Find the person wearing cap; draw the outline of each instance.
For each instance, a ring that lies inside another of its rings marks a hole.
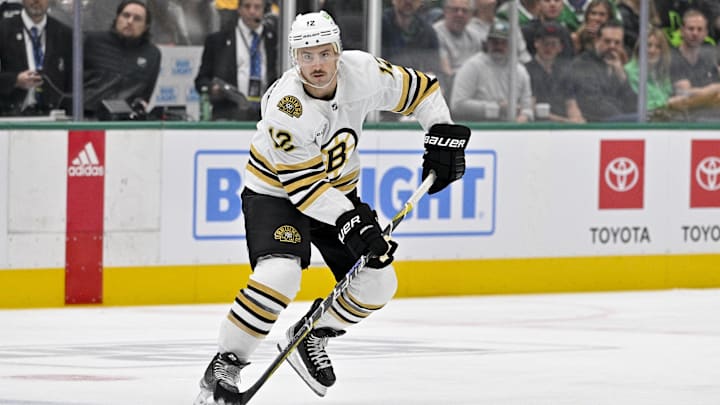
[[[533,57],[536,51],[534,44],[534,35],[543,23],[554,22],[558,24],[561,28],[560,32],[563,49],[559,57],[562,58],[571,59],[574,55],[574,49],[570,32],[560,20],[560,16],[563,9],[563,4],[562,0],[540,0],[538,17],[534,19],[522,26],[522,32],[526,42],[528,51]]]
[[[470,139],[470,129],[454,124],[435,77],[406,66],[401,67],[362,51],[341,49],[340,30],[328,13],[322,11],[298,15],[291,26],[288,41],[294,66],[283,74],[263,95],[261,105],[262,117],[251,140],[241,195],[249,260],[253,271],[245,287],[240,290],[220,328],[217,353],[210,362],[200,382],[201,391],[194,404],[222,403],[226,405],[244,403],[238,388],[241,372],[284,310],[299,292],[302,270],[310,265],[311,245],[315,246],[337,281],[343,280],[348,271],[365,258],[367,264],[348,283],[287,358],[290,365],[314,392],[323,397],[337,379],[326,349],[329,339],[342,336],[347,328],[364,320],[390,301],[397,289],[397,278],[391,265],[397,243],[385,237],[379,226],[377,214],[357,193],[361,170],[359,145],[365,119],[370,112],[379,110],[414,116],[426,132],[421,171],[410,170],[408,183],[414,183],[434,172],[436,176],[428,192],[432,194],[440,192],[462,177],[465,170],[464,150]],[[284,349],[305,324],[304,318],[287,330],[280,347]],[[323,300],[318,299],[310,306],[313,313]]]
[[[626,60],[623,43],[623,24],[615,20],[610,20],[599,28],[594,44],[594,48],[579,55],[572,61],[568,81],[570,94],[576,99],[583,117],[589,122],[618,121],[636,121],[637,95],[630,86],[624,67]]]
[[[515,122],[523,123],[534,119],[530,78],[524,66],[520,63],[514,66],[510,66],[509,47],[510,25],[502,20],[497,19],[489,31],[484,51],[475,55],[464,64],[457,73],[453,86],[451,101],[451,109],[455,118],[462,120],[478,121],[502,119],[510,115]],[[516,69],[517,111],[508,114],[510,87],[509,69]]]
[[[525,65],[531,78],[533,101],[539,116],[540,106],[549,104],[550,110],[547,119],[556,122],[562,122],[583,123],[584,121],[576,100],[568,94],[567,86],[568,62],[557,57],[562,52],[562,42],[560,34],[560,26],[552,21],[540,26],[534,37],[535,41],[534,45],[536,50],[533,60]]]

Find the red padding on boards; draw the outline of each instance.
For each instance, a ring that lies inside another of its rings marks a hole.
[[[66,304],[102,303],[103,229],[105,137],[105,131],[70,131],[68,137],[67,190],[66,257],[65,300]]]

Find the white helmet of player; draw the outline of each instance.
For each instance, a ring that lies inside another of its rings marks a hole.
[[[303,76],[298,61],[298,50],[304,48],[328,44],[332,44],[335,51],[339,56],[342,50],[340,34],[340,30],[330,14],[323,10],[322,11],[303,14],[298,14],[292,24],[288,38],[291,57],[299,76],[304,83],[312,87],[319,88],[324,88],[332,83],[332,78],[324,85],[319,86],[309,83]],[[337,68],[333,74],[333,79],[337,73]],[[339,67],[339,58],[337,63]]]
[[[290,50],[294,60],[296,59],[297,49],[316,46],[326,44],[333,44],[336,52],[340,53],[342,49],[340,34],[340,30],[330,15],[326,11],[322,10],[321,11],[297,15],[291,27],[290,33],[288,37]]]

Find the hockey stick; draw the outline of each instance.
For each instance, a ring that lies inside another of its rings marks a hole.
[[[240,405],[247,404],[250,400],[309,333],[317,322],[326,312],[335,301],[348,287],[350,283],[359,273],[370,259],[370,255],[362,255],[348,271],[341,281],[337,283],[332,291],[320,304],[314,311],[303,319],[303,325],[276,357],[254,384],[245,391],[240,393]],[[389,237],[399,224],[414,207],[420,199],[430,188],[436,178],[436,174],[432,170],[418,188],[405,203],[401,209],[393,218],[383,231],[384,236]]]

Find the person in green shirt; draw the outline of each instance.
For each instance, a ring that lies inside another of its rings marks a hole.
[[[673,88],[670,73],[670,69],[671,57],[669,44],[662,30],[658,28],[654,27],[649,30],[648,45],[648,53],[647,57],[648,65],[647,94],[647,109],[650,111],[666,107],[673,92]],[[639,82],[639,42],[635,48],[632,59],[625,65],[625,69],[630,85],[637,94]]]

